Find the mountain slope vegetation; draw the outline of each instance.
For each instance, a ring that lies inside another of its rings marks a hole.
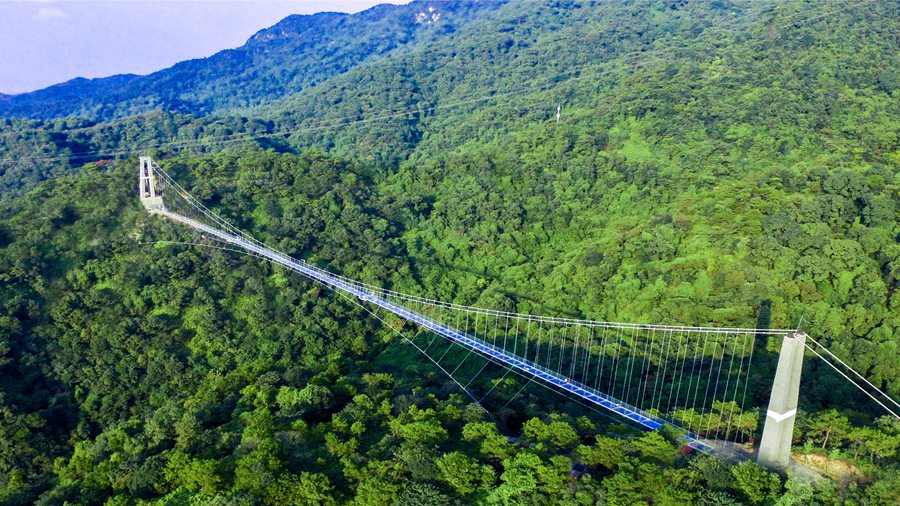
[[[367,33],[373,46],[413,36],[405,45],[313,76],[302,65],[323,46],[311,40],[304,54],[248,64],[241,77],[285,65],[317,85],[235,87],[197,71],[186,73],[221,104],[169,108],[121,118],[7,118],[0,125],[0,306],[0,502],[11,504],[522,504],[896,504],[900,499],[900,426],[813,356],[806,361],[795,447],[808,461],[827,461],[823,472],[853,469],[836,481],[780,477],[748,462],[740,465],[682,453],[673,434],[637,432],[567,399],[468,360],[456,372],[483,401],[486,413],[401,338],[346,300],[257,259],[215,249],[188,230],[144,213],[133,194],[136,154],[151,154],[207,205],[270,245],[355,278],[439,299],[506,310],[610,320],[696,325],[802,327],[897,399],[900,395],[900,244],[900,106],[897,95],[899,13],[893,3],[743,2],[586,2],[548,1],[500,3],[439,2],[432,6],[465,16],[466,23],[418,27],[418,35],[395,34],[384,22],[427,10],[428,2],[361,13],[352,43],[334,36],[350,49]],[[769,337],[750,391],[752,414],[764,412],[779,335]],[[74,94],[67,113],[89,110],[93,91]],[[256,37],[257,50],[283,51],[277,38]],[[136,112],[127,101],[113,115]],[[455,367],[465,355],[446,357]]]
[[[239,48],[225,50],[210,57],[186,61],[146,76],[124,75],[89,80],[81,78],[30,93],[6,96],[0,102],[0,116],[47,119],[74,116],[96,120],[106,120],[153,110],[202,114],[224,109],[253,106],[311,87],[360,64],[418,44],[439,39],[486,14],[504,2],[500,0],[478,2],[415,2],[400,6],[381,5],[354,15],[332,12],[290,16],[273,26],[257,33]]]

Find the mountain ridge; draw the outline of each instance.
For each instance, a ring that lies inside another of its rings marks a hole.
[[[43,119],[72,116],[95,120],[106,120],[145,112],[155,109],[201,114],[237,107],[255,106],[316,85],[359,64],[417,43],[446,35],[478,17],[479,13],[501,6],[506,0],[475,2],[442,2],[418,0],[404,5],[381,4],[355,14],[324,12],[309,15],[295,14],[255,33],[240,47],[222,50],[208,57],[181,61],[167,68],[145,75],[123,74],[95,79],[77,78],[36,91],[8,96],[0,104],[0,117]],[[443,13],[434,23],[417,22],[417,15],[430,8]]]

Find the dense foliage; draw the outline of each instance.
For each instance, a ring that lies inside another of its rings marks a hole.
[[[839,478],[836,482],[783,478],[757,467],[684,454],[669,434],[635,432],[559,396],[487,369],[471,386],[489,394],[484,412],[411,347],[350,302],[285,271],[233,253],[182,244],[199,240],[184,228],[144,214],[132,192],[136,160],[114,154],[125,147],[161,145],[151,152],[200,199],[268,243],[356,278],[446,300],[510,310],[614,320],[700,325],[802,327],[895,397],[900,397],[900,244],[900,153],[896,8],[877,2],[833,16],[808,3],[544,2],[483,6],[439,5],[484,17],[364,65],[341,64],[340,75],[242,117],[161,112],[103,123],[78,119],[2,119],[0,185],[0,503],[211,503],[506,504],[896,504],[900,499],[900,427],[812,356],[807,360],[795,446],[808,463]],[[759,373],[749,394],[764,404],[771,377]],[[256,103],[255,90],[220,94],[229,104]],[[265,137],[224,147],[217,141],[248,133]],[[761,361],[772,360],[780,336],[773,336]],[[474,378],[480,364],[465,364],[458,376]],[[382,7],[378,19],[407,14]],[[187,144],[191,151],[165,145],[171,138]],[[378,42],[385,26],[369,19]],[[381,115],[386,119],[332,127]],[[562,121],[553,117],[562,100]]]
[[[504,0],[478,2],[415,2],[400,6],[381,5],[355,15],[327,12],[310,15],[293,15],[251,37],[245,45],[238,48],[225,50],[210,57],[181,62],[172,67],[146,76],[124,75],[89,80],[80,78],[30,93],[0,97],[0,116],[49,119],[70,116],[102,120],[159,109],[167,111],[198,114],[229,108],[254,106],[311,87],[362,63],[423,43],[440,39],[502,4]],[[153,33],[144,35],[152,40]]]

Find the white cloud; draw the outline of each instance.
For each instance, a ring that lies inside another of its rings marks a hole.
[[[37,13],[37,18],[43,20],[59,19],[69,17],[63,10],[56,8],[40,8]]]

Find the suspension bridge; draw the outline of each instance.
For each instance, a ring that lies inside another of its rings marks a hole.
[[[140,157],[139,198],[148,212],[193,229],[206,237],[247,254],[273,262],[325,286],[376,316],[379,309],[414,326],[433,338],[424,348],[392,326],[478,403],[466,387],[452,376],[473,353],[485,361],[478,374],[490,363],[527,380],[568,395],[588,407],[646,429],[672,429],[688,448],[732,458],[750,458],[753,454],[750,446],[762,406],[747,395],[757,338],[782,335],[782,346],[767,406],[763,433],[757,454],[758,461],[775,469],[788,467],[793,427],[797,411],[802,363],[806,350],[812,352],[897,419],[900,405],[810,336],[796,329],[725,328],[619,323],[521,314],[455,304],[391,290],[342,276],[283,253],[248,235],[203,205],[149,157]],[[466,350],[466,355],[451,372],[440,364],[453,346]],[[450,345],[437,360],[427,353],[439,336]]]

